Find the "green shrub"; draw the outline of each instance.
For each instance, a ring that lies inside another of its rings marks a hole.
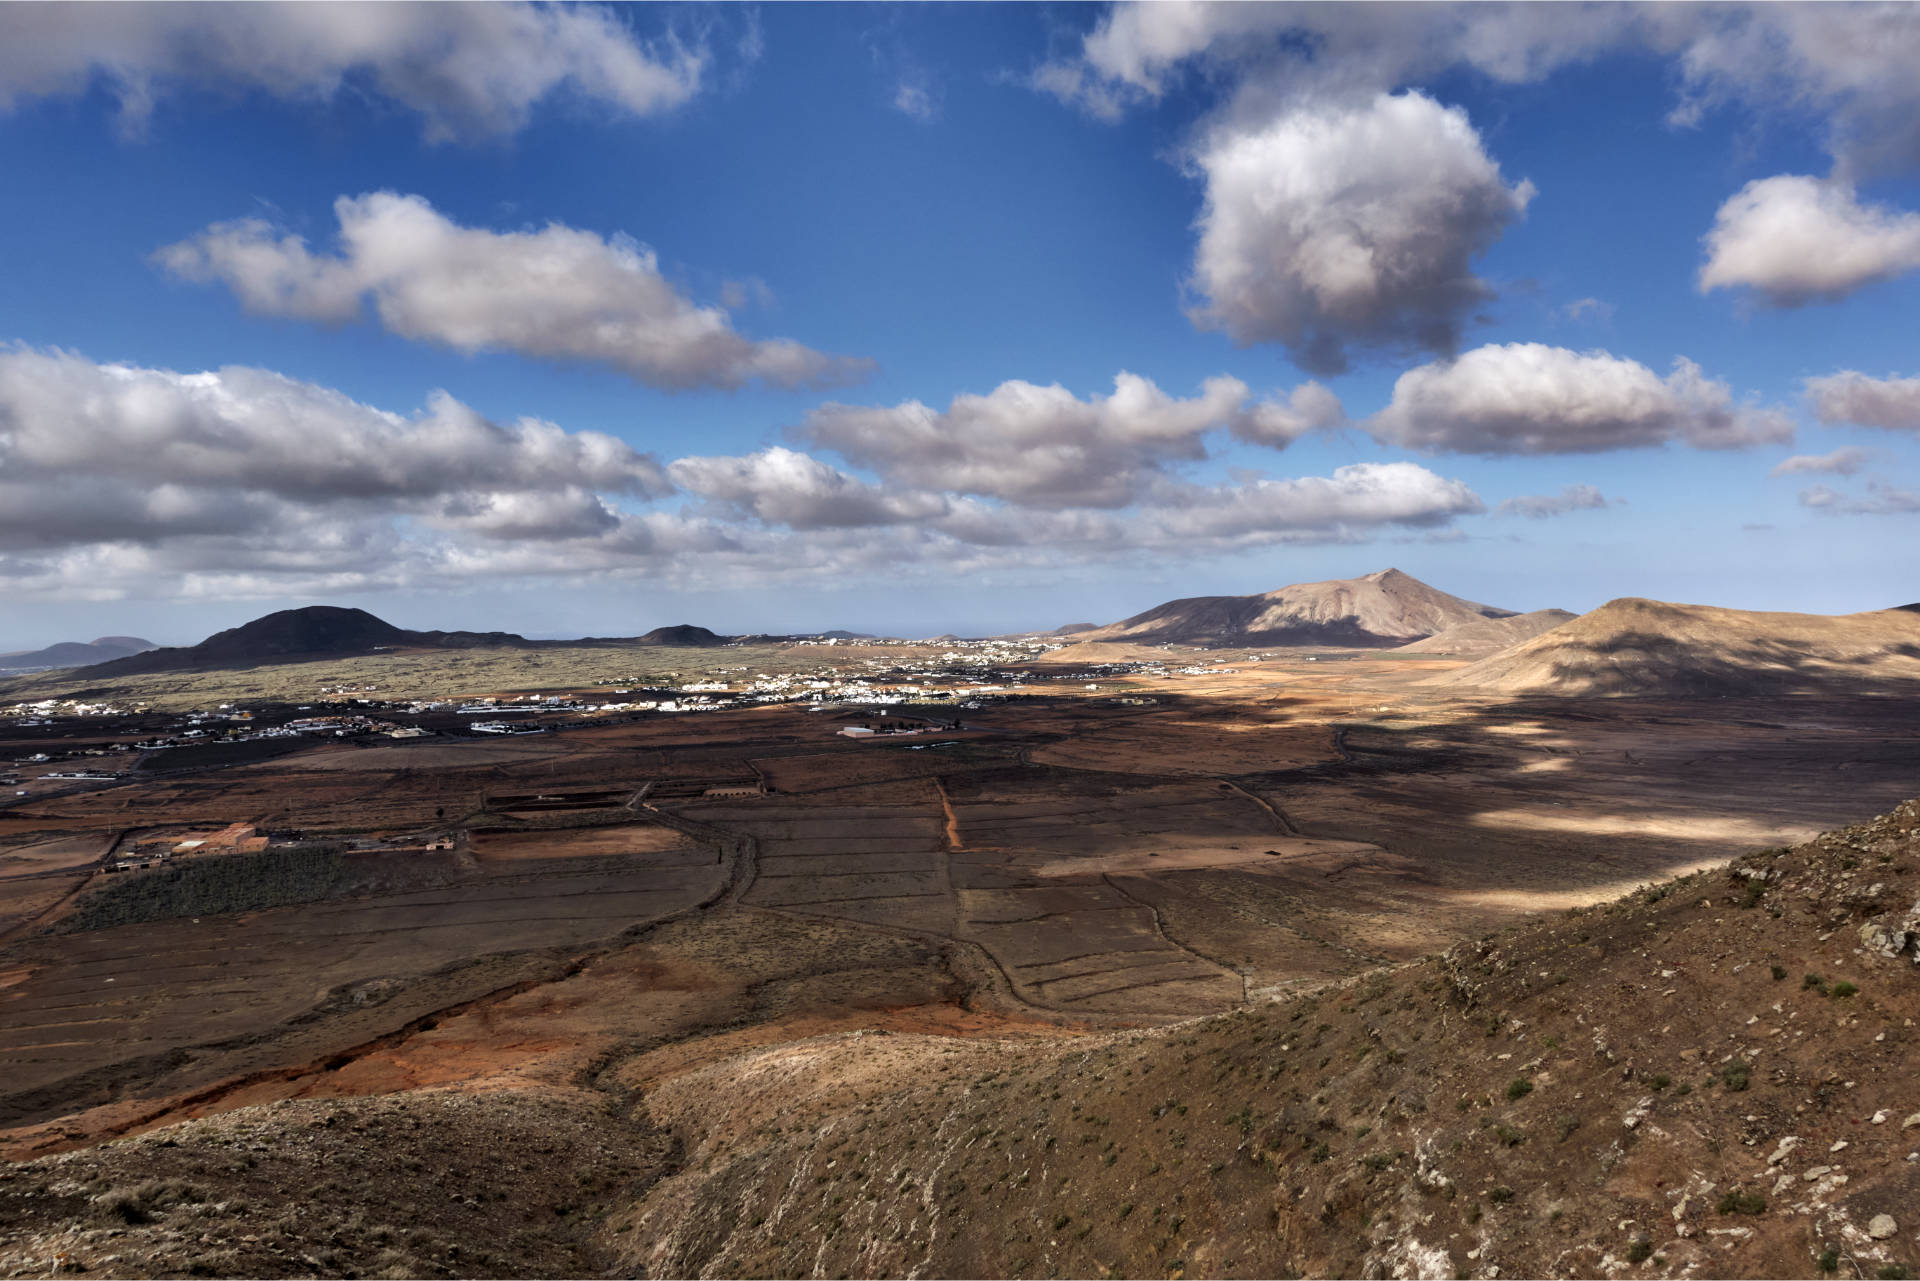
[[[1506,1097],[1511,1101],[1517,1101],[1533,1091],[1534,1087],[1532,1081],[1523,1078],[1516,1078],[1506,1087]]]
[[[1834,984],[1829,992],[1829,997],[1843,999],[1856,995],[1860,990],[1857,985],[1847,981],[1841,981]]]
[[[1504,1185],[1499,1185],[1489,1191],[1487,1198],[1497,1204],[1504,1204],[1511,1201],[1515,1195],[1512,1189]]]
[[[1634,1240],[1630,1245],[1627,1252],[1627,1259],[1629,1263],[1634,1264],[1642,1263],[1652,1255],[1652,1245],[1649,1239],[1642,1237]]]
[[[1834,1247],[1829,1245],[1824,1247],[1817,1257],[1816,1262],[1821,1272],[1830,1274],[1838,1271],[1839,1261],[1839,1251]]]
[[[1747,1090],[1750,1084],[1751,1064],[1737,1060],[1725,1065],[1721,1071],[1721,1080],[1728,1090],[1737,1092]]]
[[[1777,981],[1786,979],[1788,973],[1787,968],[1781,965],[1775,964],[1770,967],[1773,980]]]
[[[1757,1215],[1765,1212],[1767,1202],[1761,1194],[1741,1189],[1733,1189],[1724,1194],[1717,1204],[1717,1211],[1722,1214],[1734,1214]]]

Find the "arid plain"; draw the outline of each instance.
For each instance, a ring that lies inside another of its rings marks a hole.
[[[920,733],[848,737],[873,710],[786,705],[577,723],[545,734],[297,741],[290,749],[35,790],[0,812],[0,1141],[20,1172],[90,1161],[64,1195],[78,1207],[165,1165],[146,1144],[190,1121],[302,1134],[350,1118],[318,1163],[350,1160],[366,1117],[468,1128],[452,1147],[513,1144],[514,1210],[421,1238],[436,1199],[400,1168],[318,1196],[359,1226],[242,1231],[250,1216],[205,1206],[240,1199],[285,1215],[330,1181],[267,1141],[231,1172],[243,1194],[194,1185],[214,1230],[166,1232],[166,1197],[103,1230],[55,1193],[0,1250],[11,1274],[43,1272],[56,1254],[96,1272],[476,1274],[816,1270],[827,1263],[705,1254],[692,1243],[691,1162],[723,1140],[692,1096],[726,1073],[775,1133],[828,1077],[804,1065],[851,1034],[906,1038],[832,1089],[877,1101],[947,1060],[1113,1047],[1332,985],[1525,922],[1564,914],[1893,808],[1919,790],[1920,702],[1871,689],[1771,697],[1521,697],[1447,684],[1468,658],[1374,649],[1170,648],[1119,641],[1068,645],[1037,657],[1023,693],[977,707],[894,707]],[[225,889],[226,898],[134,889],[216,857],[113,876],[102,865],[143,833],[198,831],[238,822],[298,832],[325,864],[291,887]],[[1021,1247],[1013,1255],[963,1254],[945,1266],[1071,1271],[1093,1262]],[[11,757],[108,735],[55,726],[0,743]],[[738,658],[713,650],[656,652],[648,661],[689,671]],[[919,650],[846,644],[834,660],[910,663]],[[915,1271],[884,1252],[828,1270]],[[565,1114],[528,1140],[522,1104]],[[527,1210],[551,1180],[567,1182],[566,1206]]]

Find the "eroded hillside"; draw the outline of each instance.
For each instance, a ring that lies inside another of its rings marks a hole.
[[[1912,1070],[1920,1008],[1919,802],[1885,818],[1673,882],[1286,1001],[1164,1029],[1019,1050],[894,1037],[853,1036],[761,1051],[673,1081],[646,1099],[647,1113],[682,1137],[688,1163],[613,1224],[623,1266],[653,1275],[1183,1275],[1279,1276],[1906,1275],[1920,1256],[1920,1081]]]
[[[598,1060],[576,1089],[280,1102],[12,1167],[0,1184],[0,1269],[10,1274],[350,1274],[943,1275],[1906,1276],[1920,1254],[1920,1084],[1912,1069],[1920,1010],[1920,801],[1882,818],[1392,967],[1239,1012],[1149,1029],[1023,1041],[849,1032],[756,1048],[674,1072],[652,1046],[632,1046]]]

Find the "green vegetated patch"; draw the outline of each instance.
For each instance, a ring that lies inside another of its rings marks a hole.
[[[344,890],[350,876],[338,845],[310,844],[186,861],[155,872],[129,874],[88,895],[56,928],[62,932],[78,932],[185,917],[234,913],[320,900]]]
[[[377,686],[379,698],[407,699],[509,691],[531,692],[587,688],[609,678],[630,687],[669,683],[683,676],[714,674],[722,664],[772,670],[815,670],[843,661],[843,651],[823,647],[796,653],[780,645],[691,648],[615,645],[529,649],[514,647],[404,651],[261,664],[250,667],[198,669],[79,681],[71,670],[40,674],[0,682],[8,700],[85,696],[145,704],[160,710],[183,711],[224,701],[304,703],[328,686]]]
[[[165,748],[148,753],[141,758],[136,768],[143,771],[168,771],[186,769],[222,767],[255,763],[286,755],[315,746],[317,740],[305,737],[255,739],[229,743],[213,743]]]

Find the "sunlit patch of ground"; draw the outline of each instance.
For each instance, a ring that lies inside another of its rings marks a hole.
[[[1476,826],[1509,830],[1580,834],[1617,837],[1668,837],[1719,843],[1735,848],[1781,844],[1804,839],[1817,830],[1811,826],[1771,824],[1731,815],[1612,812],[1602,813],[1501,809],[1477,812],[1469,820]]]

